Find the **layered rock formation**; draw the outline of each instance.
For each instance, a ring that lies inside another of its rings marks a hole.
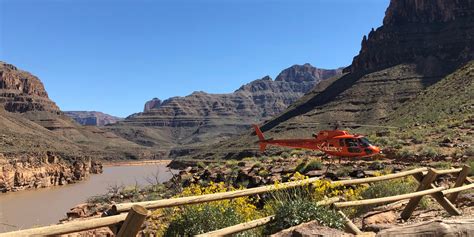
[[[93,111],[66,111],[63,113],[73,119],[78,123],[82,125],[91,126],[104,126],[106,125],[115,123],[123,119],[118,117],[117,117],[107,114],[101,112]]]
[[[342,69],[331,70],[319,69],[307,64],[302,65],[295,65],[282,71],[274,81],[267,76],[244,85],[232,93],[226,94],[211,94],[203,92],[196,92],[184,97],[175,97],[162,101],[156,98],[147,102],[143,113],[133,114],[118,124],[107,128],[125,138],[142,145],[151,146],[164,149],[175,147],[175,150],[184,150],[191,145],[197,147],[203,144],[214,143],[239,133],[244,129],[248,128],[250,124],[265,120],[282,112],[292,103],[309,91],[321,81],[342,73]]]
[[[102,172],[102,164],[90,160],[90,158],[83,161],[75,161],[72,163],[66,163],[58,156],[49,152],[44,153],[24,154],[13,156],[15,157],[6,156],[0,153],[0,192],[17,191],[26,189],[47,187],[67,184],[76,182],[84,179],[88,177],[90,173],[98,174]]]
[[[31,74],[6,63],[0,63],[0,155],[1,159],[0,178],[0,191],[7,191],[64,184],[83,179],[91,172],[100,172],[100,169],[96,169],[94,163],[99,162],[103,159],[126,159],[157,158],[158,152],[153,152],[146,148],[133,143],[97,127],[90,127],[80,126],[61,112],[54,102],[49,99],[41,81]]]
[[[261,128],[269,137],[295,137],[310,136],[313,132],[327,127],[306,123],[313,122],[327,123],[336,121],[369,124],[378,124],[390,119],[394,112],[416,98],[427,89],[464,65],[474,58],[474,0],[437,1],[427,0],[392,0],[386,12],[383,26],[371,31],[368,37],[364,36],[360,53],[354,59],[352,65],[344,69],[347,74],[321,83],[310,92],[291,106],[288,110],[264,124]],[[249,131],[248,135],[235,138],[207,148],[207,152],[197,153],[192,157],[200,158],[217,157],[240,157],[254,154],[256,138]]]
[[[414,63],[422,61],[431,60],[432,66],[429,70],[438,70],[434,63],[438,62],[443,69],[452,70],[473,57],[473,40],[474,34],[473,30],[474,0],[435,1],[431,0],[392,0],[387,10],[382,26],[376,30],[372,29],[368,36],[363,38],[360,53],[355,57],[351,66],[344,70],[353,72],[372,71],[397,65],[401,63]]]
[[[0,105],[6,110],[10,112],[21,112],[21,113],[29,111],[44,111],[59,112],[60,110],[54,102],[50,100],[46,91],[41,81],[35,76],[27,72],[18,69],[14,66],[0,61]]]

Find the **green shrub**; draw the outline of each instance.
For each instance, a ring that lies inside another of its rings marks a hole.
[[[433,164],[433,168],[434,167],[437,169],[448,169],[452,167],[452,166],[451,162],[444,161],[442,162],[437,162]]]
[[[308,172],[314,170],[321,170],[323,165],[322,162],[318,159],[314,159],[316,160],[311,160],[306,166],[304,169],[304,172]]]
[[[414,192],[418,186],[418,182],[414,180],[414,178],[411,177],[407,178],[399,179],[377,182],[376,182],[371,185],[361,193],[362,199],[368,199],[379,198],[383,197],[392,196]],[[358,212],[362,213],[366,212],[376,206],[361,206]],[[428,201],[425,197],[420,204],[420,206],[427,206],[426,203]]]
[[[226,163],[226,167],[233,169],[234,168],[238,166],[238,161],[234,160],[228,160]]]
[[[298,164],[295,169],[295,172],[304,173],[306,166],[307,165],[306,162],[302,162]]]
[[[409,158],[414,156],[415,154],[412,150],[405,148],[402,149],[397,151],[396,155],[401,158]]]
[[[253,168],[258,168],[262,167],[262,163],[260,161],[256,161],[253,165]]]
[[[467,150],[464,151],[464,155],[468,156],[469,157],[474,157],[474,146],[471,146],[465,149]]]
[[[342,229],[344,225],[343,217],[336,212],[325,207],[318,206],[315,202],[309,199],[297,198],[293,198],[280,203],[276,208],[274,221],[267,225],[265,229],[265,234],[271,234],[290,227],[314,220],[316,220],[319,224],[333,228]]]
[[[179,236],[191,236],[208,232],[214,230],[223,228],[241,223],[245,221],[236,211],[233,207],[229,206],[224,207],[213,205],[202,205],[200,206],[189,206],[184,208],[183,212],[170,223],[166,231],[164,236],[168,236],[172,237]]]
[[[423,147],[420,152],[420,155],[425,157],[434,158],[438,156],[439,156],[439,151],[436,149],[432,147]]]
[[[262,177],[266,177],[270,175],[270,172],[268,170],[264,169],[263,169],[259,171],[258,174],[258,175]]]
[[[340,168],[336,171],[337,178],[338,177],[345,177],[349,176],[350,173],[352,169],[349,167],[342,167]]]
[[[204,233],[234,225],[252,220],[253,218],[257,219],[262,216],[257,210],[252,200],[248,197],[242,197],[229,200],[223,200],[206,203],[190,205],[174,209],[169,213],[163,213],[165,217],[170,219],[160,225],[167,226],[163,236],[191,236]],[[224,183],[211,183],[207,186],[202,186],[193,184],[188,187],[184,188],[180,197],[210,194],[238,190],[231,187],[227,187]],[[254,235],[249,234],[249,236],[255,236],[256,232]],[[161,234],[157,236],[162,236]]]
[[[280,156],[283,158],[289,158],[290,156],[291,155],[287,152],[282,152]]]
[[[466,160],[468,161],[466,162],[469,167],[470,165],[470,171],[469,175],[472,176],[474,175],[474,159],[468,159],[470,160]]]
[[[201,168],[202,169],[206,168],[206,166],[204,162],[200,161],[196,163],[197,167]]]

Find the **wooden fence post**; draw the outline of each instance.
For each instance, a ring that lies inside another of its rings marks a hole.
[[[449,201],[443,193],[431,193],[433,194],[429,194],[444,208],[450,215],[461,215],[461,212],[456,208],[454,204]],[[423,179],[423,175],[419,174],[416,174],[412,176],[421,183],[421,182]],[[431,188],[438,188],[433,184],[431,184]]]
[[[453,188],[455,188],[459,187],[463,185],[470,171],[470,167],[466,165],[464,165],[456,180],[455,184]],[[459,193],[452,193],[447,197],[450,202],[455,203]]]
[[[339,209],[338,213],[344,218],[345,222],[345,231],[355,235],[358,235],[363,233],[346,215],[341,211]]]
[[[418,187],[417,191],[422,191],[431,188],[431,184],[433,183],[437,176],[436,172],[432,169],[429,169],[427,174],[424,177],[420,183],[419,187]],[[420,201],[422,197],[423,196],[418,196],[420,197],[415,197],[410,199],[407,205],[401,214],[401,218],[405,220],[409,219],[411,215]]]
[[[117,237],[132,237],[136,236],[145,220],[148,214],[148,211],[143,207],[138,205],[134,205],[130,210],[126,218],[117,235]]]

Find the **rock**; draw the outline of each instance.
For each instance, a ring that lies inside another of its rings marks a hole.
[[[472,57],[472,39],[464,36],[473,34],[473,23],[472,19],[474,6],[470,0],[464,1],[438,1],[416,0],[391,0],[383,22],[383,26],[371,31],[368,36],[363,38],[359,55],[354,58],[351,66],[345,69],[345,71],[357,72],[374,70],[385,68],[405,62],[409,62],[418,57],[425,57],[429,55],[434,58],[438,58],[447,61],[462,61]],[[463,25],[463,29],[453,26],[457,24],[459,26]],[[387,47],[390,43],[391,47]]]
[[[346,233],[342,231],[321,226],[315,221],[310,222],[301,224],[271,235],[271,237],[333,237],[337,236],[344,237],[350,237],[355,235]]]
[[[366,176],[364,171],[359,169],[355,170],[352,170],[349,174],[350,177],[355,178],[364,178]]]
[[[339,180],[339,177],[337,176],[338,175],[332,172],[327,172],[325,175],[325,177],[333,181],[335,181]]]
[[[393,211],[386,211],[388,212],[384,212],[368,213],[363,219],[362,224],[364,229],[369,226],[375,226],[383,224],[385,225],[390,224],[395,224],[398,218],[397,214]]]
[[[272,168],[271,171],[270,169],[271,173],[275,174],[276,173],[282,173],[283,172],[283,168],[281,167],[274,167],[276,168]]]
[[[37,153],[35,154],[28,154],[16,155],[12,157],[8,156],[0,160],[1,165],[0,170],[0,192],[4,192],[21,190],[35,188],[51,187],[52,186],[63,185],[85,179],[92,173],[102,173],[102,164],[95,162],[91,162],[90,159],[79,160],[71,164],[61,162],[49,163],[47,158],[55,155],[49,154],[50,155]],[[43,156],[43,159],[38,159],[36,158]]]
[[[307,176],[312,177],[316,177],[323,176],[325,173],[325,171],[321,170],[314,170],[310,171],[304,174]]]
[[[425,222],[404,226],[396,227],[384,230],[383,230],[376,235],[378,237],[407,236],[412,237],[439,236],[474,236],[474,219],[463,219],[461,220],[433,220]]]
[[[59,108],[54,102],[50,100],[42,82],[35,76],[27,72],[18,69],[13,65],[2,62],[0,62],[0,104],[6,111],[13,112],[20,112],[22,113],[30,111],[43,111],[60,112]]]
[[[159,108],[162,102],[161,100],[157,98],[153,98],[152,100],[148,101],[145,103],[143,112],[149,112],[153,109],[155,109]]]
[[[383,170],[385,168],[385,164],[375,161],[377,162],[373,162],[369,165],[369,169],[374,170]]]

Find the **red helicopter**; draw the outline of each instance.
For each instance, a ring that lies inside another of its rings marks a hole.
[[[369,157],[381,154],[381,149],[371,144],[368,139],[363,136],[350,134],[346,131],[337,129],[337,124],[333,130],[325,130],[321,131],[312,138],[294,139],[265,139],[265,138],[258,125],[253,125],[256,133],[259,139],[260,150],[261,152],[265,151],[267,145],[271,145],[295,148],[299,148],[313,150],[319,150],[331,156],[358,158]]]

